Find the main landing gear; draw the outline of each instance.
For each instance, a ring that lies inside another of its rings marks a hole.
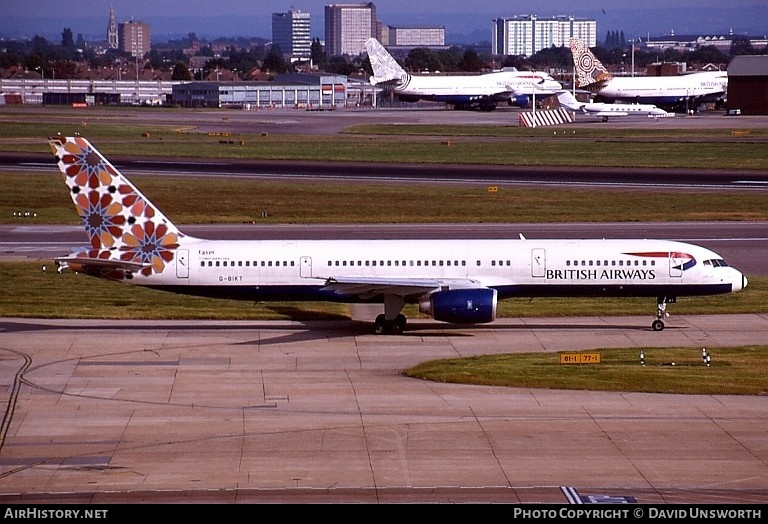
[[[657,297],[657,310],[655,315],[655,319],[652,323],[651,326],[654,331],[662,331],[665,326],[664,319],[669,318],[669,313],[666,312],[666,307],[667,303],[676,303],[676,297]]]
[[[384,297],[385,313],[377,316],[374,323],[373,330],[374,334],[380,335],[385,334],[392,334],[397,335],[402,333],[406,327],[407,321],[406,317],[400,313],[405,305],[405,301],[403,297],[394,295],[387,295]]]
[[[374,324],[374,334],[380,335],[385,334],[393,334],[395,335],[400,334],[404,331],[407,321],[406,317],[399,313],[394,320],[387,320],[385,314],[381,314],[376,317]]]

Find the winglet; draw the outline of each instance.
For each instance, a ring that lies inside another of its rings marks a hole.
[[[49,145],[57,160],[58,165],[90,242],[89,249],[61,259],[67,266],[96,269],[101,273],[106,268],[116,271],[124,276],[137,269],[139,274],[146,276],[161,272],[173,258],[183,234],[134,186],[84,138],[79,136],[67,137],[58,136],[49,139]]]
[[[365,46],[374,74],[370,79],[370,83],[374,85],[388,82],[403,83],[407,82],[409,75],[386,50],[376,38],[370,38],[365,42]]]
[[[577,38],[570,38],[569,45],[573,57],[574,67],[576,71],[576,87],[583,88],[597,83],[606,82],[613,77],[589,49],[584,42]]]

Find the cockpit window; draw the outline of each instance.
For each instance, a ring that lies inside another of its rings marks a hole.
[[[710,260],[706,260],[704,261],[704,265],[710,265],[714,267],[729,267],[726,261],[722,259],[712,259]]]

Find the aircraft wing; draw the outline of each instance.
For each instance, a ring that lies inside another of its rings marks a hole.
[[[324,290],[329,290],[341,295],[357,296],[364,299],[370,298],[381,295],[397,295],[405,298],[418,297],[447,288],[453,289],[460,288],[477,288],[482,287],[478,282],[467,279],[399,279],[377,278],[355,278],[333,277],[327,279]]]
[[[620,117],[629,116],[630,113],[625,111],[591,111],[587,113],[592,116],[603,117]]]

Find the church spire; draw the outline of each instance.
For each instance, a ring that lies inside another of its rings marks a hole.
[[[118,49],[118,30],[115,18],[113,6],[111,4],[107,32],[107,41],[109,49]]]

